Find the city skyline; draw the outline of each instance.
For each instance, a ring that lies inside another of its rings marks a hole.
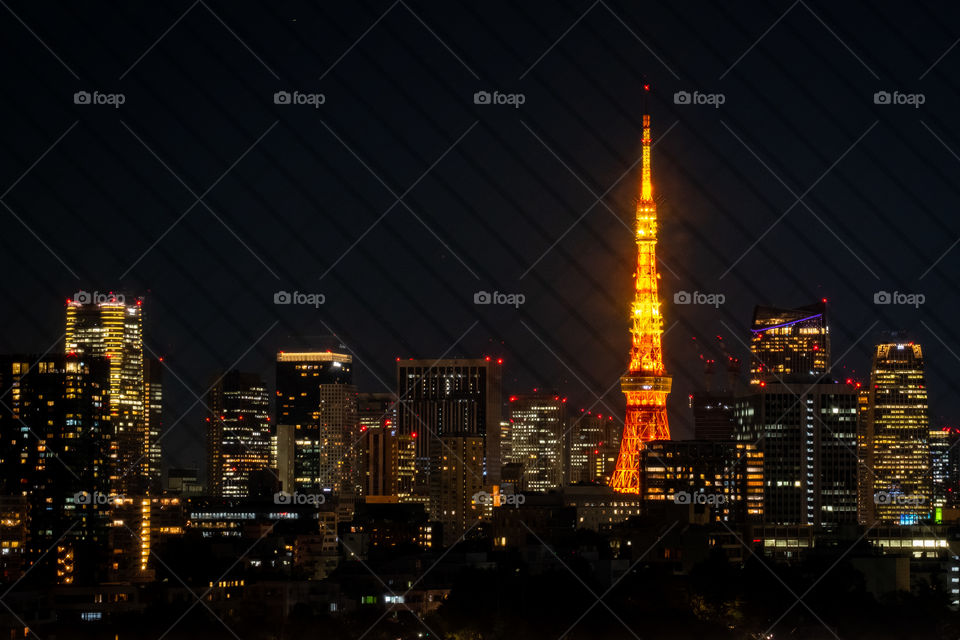
[[[902,7],[796,0],[750,5],[572,0],[551,4],[369,0],[358,3],[234,3],[206,0],[116,6],[11,0],[0,7],[0,42],[10,62],[0,102],[0,249],[6,276],[0,283],[0,633],[21,638],[281,640],[285,638],[618,640],[695,637],[722,640],[955,638],[960,632],[960,307],[959,131],[954,115],[960,88],[960,7],[938,1]]]

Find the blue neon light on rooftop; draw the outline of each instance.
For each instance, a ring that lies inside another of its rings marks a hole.
[[[803,322],[815,318],[820,317],[823,315],[822,313],[813,315],[793,321],[760,329],[751,329],[751,331],[757,333],[769,330],[774,329],[790,326],[800,322]]]

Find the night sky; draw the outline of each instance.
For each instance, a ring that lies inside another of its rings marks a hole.
[[[617,381],[627,364],[627,316],[635,257],[631,231],[645,81],[652,86],[654,190],[658,202],[666,364],[675,379],[670,418],[675,438],[693,433],[685,398],[703,378],[691,335],[709,343],[720,333],[745,362],[753,305],[797,306],[828,298],[836,376],[866,379],[871,348],[884,331],[904,329],[925,348],[934,425],[960,422],[958,306],[960,129],[957,123],[960,13],[955,6],[815,2],[737,3],[523,2],[244,3],[204,1],[158,3],[0,2],[0,45],[4,55],[0,168],[0,248],[3,256],[1,349],[32,353],[62,349],[64,301],[78,290],[144,294],[146,348],[166,359],[165,458],[172,465],[201,465],[203,394],[216,370],[233,367],[261,372],[272,385],[274,352],[328,343],[332,333],[356,357],[355,379],[361,391],[383,391],[395,385],[395,358],[488,355],[505,358],[505,394],[546,386],[570,397],[572,406],[623,415],[623,399]],[[475,291],[525,294],[522,307],[473,305]],[[278,290],[325,294],[322,307],[273,304]],[[722,293],[721,307],[673,304],[677,291]],[[877,291],[925,294],[923,306],[875,305]],[[277,91],[324,94],[322,106],[274,104]],[[478,90],[525,96],[522,106],[473,104]],[[73,103],[77,91],[124,94],[122,106]],[[674,104],[677,91],[723,94],[723,105]],[[923,105],[874,104],[877,91],[923,94]]]

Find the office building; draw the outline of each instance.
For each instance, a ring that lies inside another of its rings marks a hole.
[[[360,469],[362,477],[363,492],[366,502],[397,502],[399,498],[399,482],[401,437],[397,426],[396,396],[391,393],[360,393],[358,399],[358,416],[361,434],[360,441]],[[407,447],[412,446],[410,437],[406,435]]]
[[[956,508],[960,503],[960,448],[956,445],[960,444],[960,430],[956,427],[941,427],[929,429],[929,443],[931,455],[931,471],[933,490],[933,496],[932,507],[937,508]]]
[[[737,522],[757,521],[761,520],[763,495],[762,458],[755,444],[715,440],[652,441],[643,452],[643,497],[648,511],[656,511],[666,505],[690,505],[698,509],[709,509],[710,519]]]
[[[467,535],[485,515],[483,504],[478,504],[474,496],[485,488],[482,474],[485,451],[484,437],[476,435],[441,435],[437,440],[437,445],[431,448],[431,466],[429,511],[432,519],[442,523],[444,547],[455,544]]]
[[[689,404],[693,414],[694,430],[694,440],[710,440],[729,441],[734,438],[735,421],[733,413],[734,405],[734,397],[731,393],[699,391],[690,395]]]
[[[123,295],[112,294],[91,302],[91,295],[82,291],[75,300],[67,300],[65,347],[67,354],[83,357],[100,357],[108,359],[110,367],[110,417],[113,433],[114,491],[125,494],[146,493],[156,473],[151,469],[151,450],[150,433],[143,347],[142,299],[127,303]]]
[[[16,549],[25,568],[49,554],[52,560],[35,569],[52,583],[74,584],[106,578],[106,554],[113,501],[111,487],[110,364],[105,358],[73,355],[22,356],[4,354],[0,359],[0,396],[5,406],[0,415],[0,490],[3,496],[24,501],[9,506],[22,515],[11,520],[12,536],[24,538],[14,546],[6,540],[7,549]]]
[[[147,421],[148,455],[148,486],[150,493],[156,494],[160,492],[162,487],[161,440],[163,433],[163,367],[162,358],[148,357],[144,361],[145,398],[146,406],[145,413]]]
[[[766,306],[756,306],[752,326],[750,384],[755,385],[774,382],[813,382],[830,372],[830,340],[826,309],[826,299],[818,303],[793,309],[788,309]]]
[[[878,344],[874,352],[863,424],[865,445],[869,450],[866,460],[873,487],[874,514],[865,513],[862,519],[870,521],[871,517],[882,523],[913,524],[930,517],[933,506],[933,483],[929,437],[930,429],[924,359],[919,343],[891,343]]]
[[[217,377],[207,394],[206,403],[210,414],[204,419],[207,431],[208,487],[211,495],[219,497],[244,497],[253,494],[257,474],[272,468],[272,433],[269,415],[269,397],[266,385],[258,374],[233,370]]]
[[[858,487],[857,428],[859,391],[855,384],[822,381],[817,383],[762,383],[756,387],[754,393],[738,398],[735,404],[735,416],[738,422],[736,437],[738,442],[755,444],[763,454],[763,522],[775,524],[839,525],[857,522]]]
[[[609,415],[581,410],[570,426],[568,437],[569,443],[569,482],[575,484],[581,482],[607,484],[614,469],[619,450],[620,425]]]
[[[350,355],[326,351],[306,351],[302,352],[280,352],[277,356],[277,418],[277,461],[280,480],[284,491],[309,493],[354,494],[360,490],[360,477],[357,453],[360,433],[357,411],[357,391],[352,379],[352,359]]]
[[[563,486],[566,461],[565,445],[567,420],[566,399],[552,393],[539,393],[510,396],[509,401],[511,428],[511,451],[512,461],[523,465],[521,491],[544,492]]]
[[[440,455],[441,443],[439,439],[445,436],[480,438],[484,444],[481,467],[484,484],[498,484],[500,467],[501,377],[502,361],[487,357],[475,359],[414,359],[397,361],[399,435],[412,437],[416,461],[414,478],[401,478],[402,483],[411,485],[412,500],[417,501],[421,496],[430,495],[431,464]]]

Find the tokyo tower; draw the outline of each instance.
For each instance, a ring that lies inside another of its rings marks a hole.
[[[631,309],[631,331],[632,340],[628,373],[621,378],[621,388],[626,397],[626,417],[616,466],[609,484],[616,492],[640,494],[640,453],[647,441],[670,439],[666,408],[666,399],[671,387],[672,378],[666,374],[662,354],[662,340],[663,324],[658,293],[659,276],[656,257],[657,227],[656,205],[652,196],[650,116],[645,113],[643,121],[641,187],[636,206],[637,267],[634,276],[635,291]],[[645,95],[649,90],[649,85],[644,85]]]

